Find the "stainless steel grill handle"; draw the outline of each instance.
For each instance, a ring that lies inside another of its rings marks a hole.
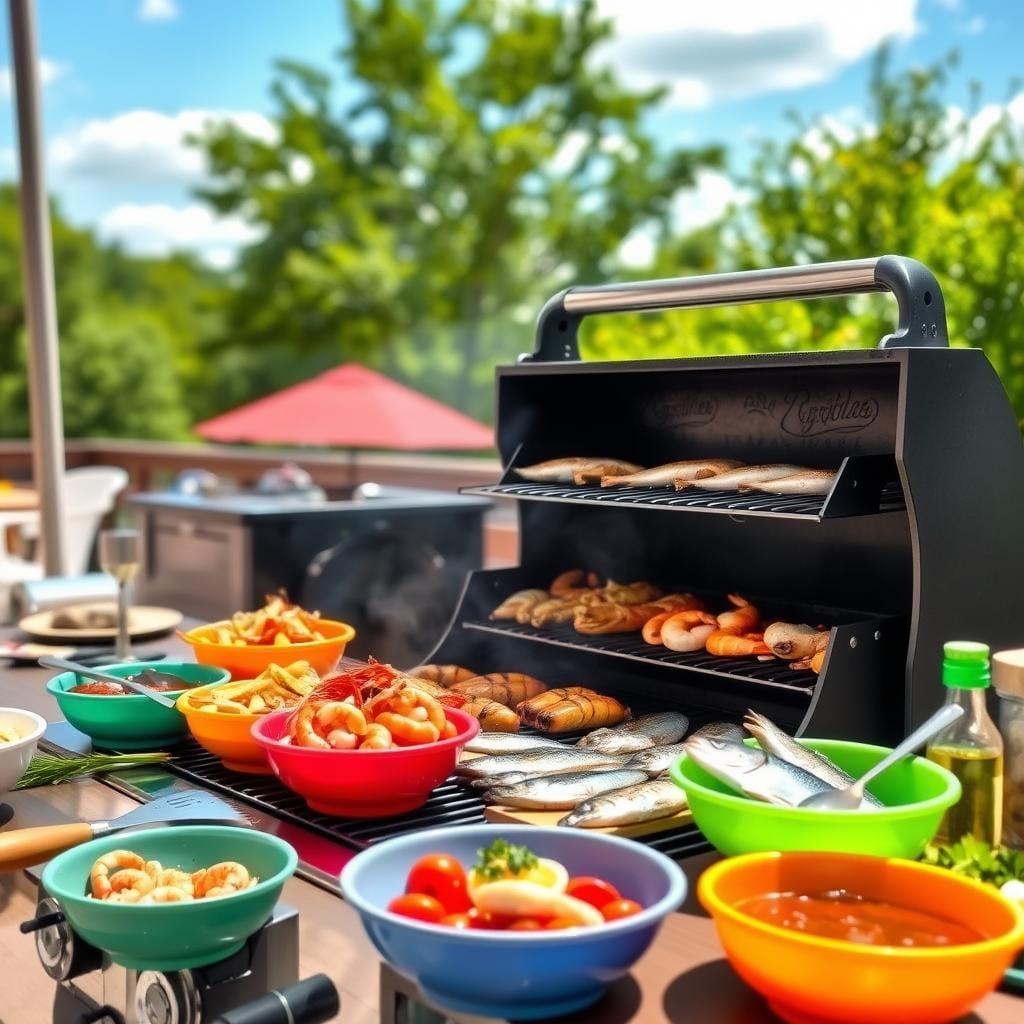
[[[535,351],[522,359],[529,361],[579,360],[577,329],[583,316],[600,313],[679,309],[890,291],[898,302],[899,318],[896,330],[880,340],[879,347],[946,347],[948,343],[943,294],[935,277],[925,265],[907,257],[889,255],[857,260],[692,277],[567,288],[547,301],[538,320]]]

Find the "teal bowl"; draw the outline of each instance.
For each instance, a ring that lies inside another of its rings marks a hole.
[[[185,717],[175,708],[166,708],[142,695],[107,696],[68,692],[71,688],[86,680],[71,671],[52,677],[46,685],[47,692],[54,697],[63,716],[75,728],[89,736],[95,747],[125,751],[149,749],[179,743],[189,733]],[[224,669],[187,662],[139,662],[103,667],[102,672],[118,677],[134,674],[147,667],[181,676],[186,682],[180,691],[169,691],[165,694],[170,698],[195,686],[227,682],[231,675]]]
[[[884,808],[836,811],[777,806],[747,798],[708,774],[685,754],[670,769],[671,778],[684,790],[696,825],[719,851],[727,855],[774,851],[829,851],[915,859],[937,832],[944,812],[960,798],[961,788],[958,779],[942,767],[922,757],[907,758],[888,769],[867,788],[884,804]],[[800,738],[800,744],[823,754],[856,779],[890,752],[890,748],[852,742]]]
[[[243,827],[190,825],[138,830],[94,840],[62,853],[48,863],[42,875],[42,887],[57,900],[74,931],[87,942],[108,953],[113,962],[130,969],[168,971],[202,967],[235,954],[271,916],[284,884],[297,867],[297,854],[290,845],[277,837]],[[158,860],[165,868],[179,867],[190,872],[228,859],[242,864],[260,880],[252,888],[225,897],[152,905],[118,904],[92,898],[88,893],[91,867],[100,856],[115,850],[131,850],[147,860]]]

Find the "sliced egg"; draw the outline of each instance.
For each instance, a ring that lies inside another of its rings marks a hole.
[[[506,870],[501,880],[511,880],[529,882],[535,885],[558,892],[565,892],[569,879],[568,871],[561,863],[549,858],[539,858],[537,865],[516,875]],[[475,900],[474,893],[479,888],[492,883],[498,879],[485,879],[474,869],[468,876],[468,891],[470,898]]]

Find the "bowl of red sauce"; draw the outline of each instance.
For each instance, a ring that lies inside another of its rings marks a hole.
[[[903,1024],[936,1024],[961,1017],[994,988],[1024,943],[1024,911],[991,888],[940,869],[910,861],[839,853],[770,852],[733,857],[709,868],[698,882],[698,898],[714,919],[720,941],[739,976],[767,999],[776,1016],[792,1024],[862,1024],[866,1021],[899,1021]]]
[[[167,708],[143,695],[124,690],[114,684],[102,683],[87,679],[66,671],[48,680],[46,690],[53,696],[66,720],[78,730],[88,735],[96,748],[118,750],[138,750],[153,749],[178,743],[188,734],[185,717],[175,707]],[[194,687],[227,681],[231,677],[225,669],[191,663],[162,661],[148,662],[142,661],[103,667],[104,673],[121,678],[133,678],[147,667],[181,679],[181,686],[153,687],[173,696]]]

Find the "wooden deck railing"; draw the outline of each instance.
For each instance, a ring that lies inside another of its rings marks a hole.
[[[120,466],[129,473],[131,493],[167,488],[181,470],[203,468],[245,487],[253,486],[264,471],[290,460],[305,468],[317,484],[329,489],[352,486],[363,482],[451,491],[463,486],[497,480],[501,470],[498,459],[411,454],[335,452],[294,448],[244,448],[222,445],[107,439],[71,439],[64,444],[67,468],[94,465]],[[510,509],[499,507],[487,519],[485,554],[487,566],[515,564],[517,557],[517,529]],[[29,481],[32,473],[31,446],[27,440],[0,440],[0,477]]]

